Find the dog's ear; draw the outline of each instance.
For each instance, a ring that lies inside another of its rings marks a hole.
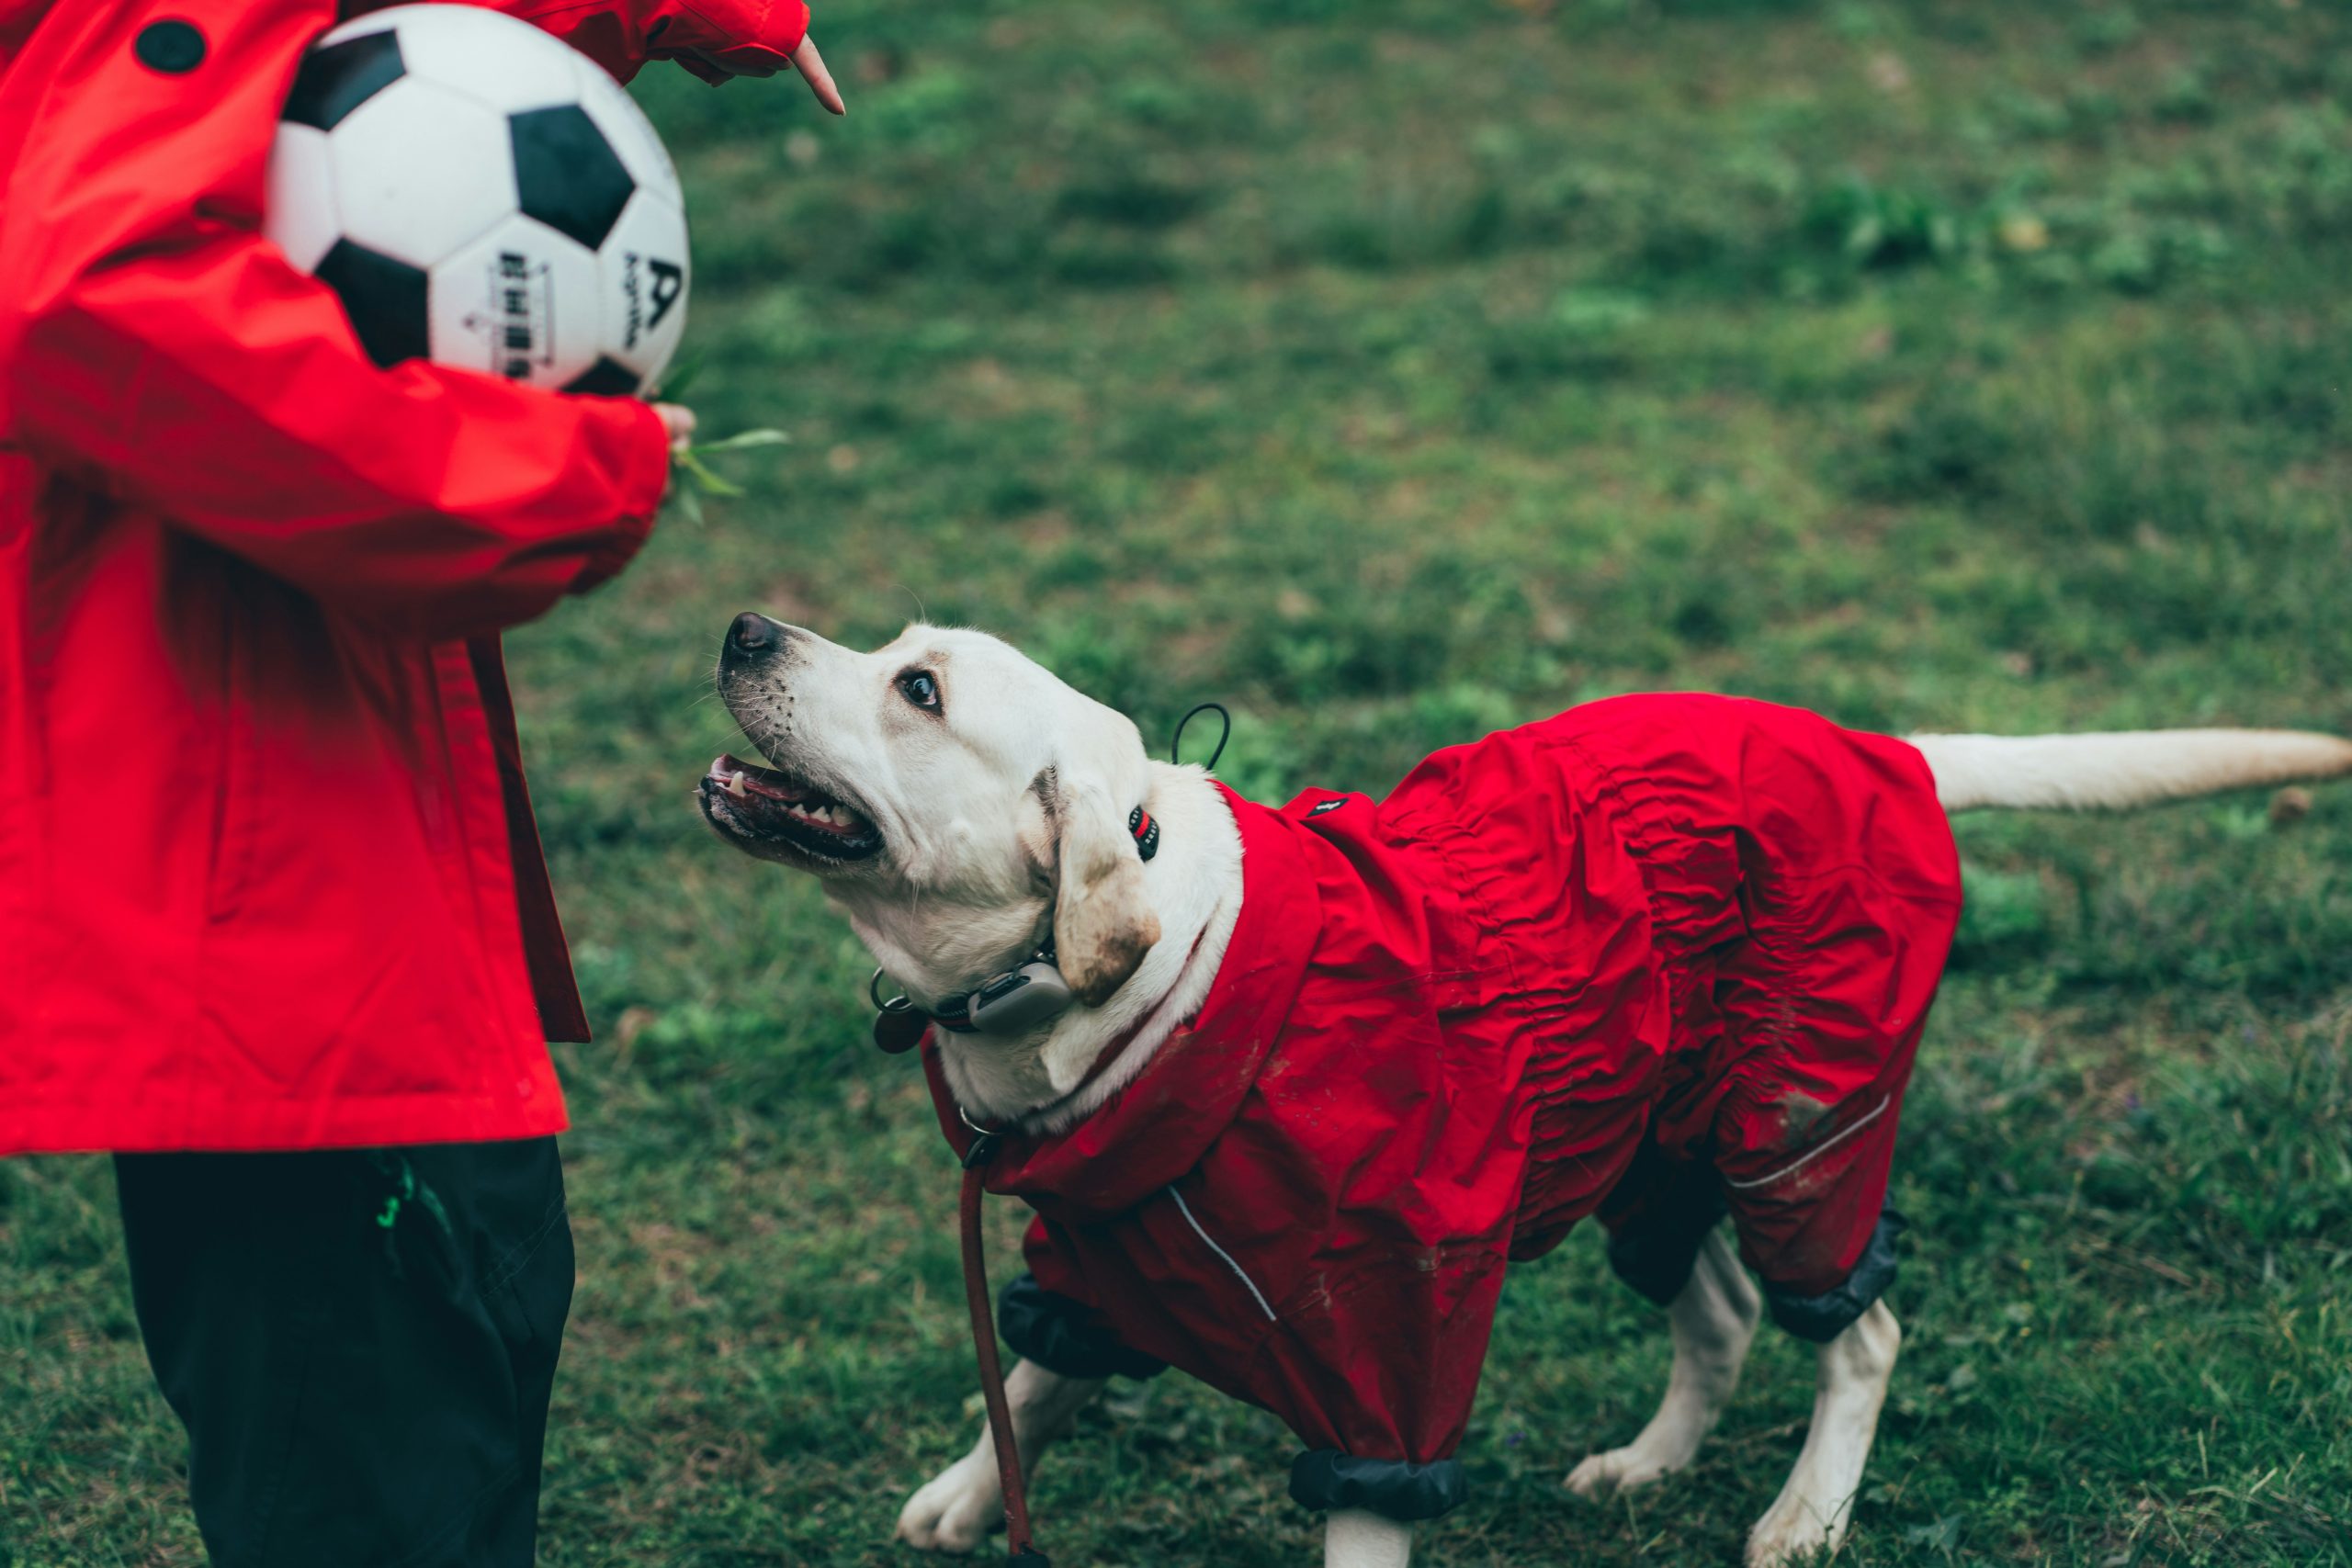
[[[1080,761],[1065,761],[1038,782],[1051,817],[1056,840],[1056,902],[1054,933],[1057,967],[1076,996],[1090,1008],[1102,1005],[1131,976],[1161,933],[1158,919],[1147,897],[1141,861],[1128,825],[1134,804],[1107,772]]]

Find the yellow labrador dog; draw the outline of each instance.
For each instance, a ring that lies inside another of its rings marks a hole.
[[[717,680],[729,711],[771,766],[719,757],[700,783],[700,809],[719,836],[749,853],[816,876],[887,975],[933,1021],[938,1081],[967,1121],[1038,1141],[1116,1122],[1121,1095],[1163,1053],[1179,1062],[1227,965],[1245,981],[1272,960],[1235,943],[1302,941],[1268,910],[1245,920],[1244,839],[1250,844],[1253,905],[1271,840],[1203,770],[1152,761],[1130,720],[1076,692],[1004,642],[977,632],[913,625],[883,649],[860,653],[752,613],[729,627]],[[1855,738],[1860,755],[1935,813],[1975,807],[2113,807],[2352,770],[2352,742],[2280,731],[2184,730],[2080,736]],[[1792,1328],[1769,1278],[1760,1292],[1713,1222],[1706,1213],[1664,1291],[1675,1356],[1662,1405],[1630,1444],[1584,1459],[1565,1483],[1589,1498],[1651,1483],[1689,1464],[1730,1394],[1764,1306]],[[1850,1302],[1820,1340],[1814,1418],[1786,1486],[1750,1534],[1748,1563],[1767,1568],[1839,1544],[1847,1527],[1900,1340],[1894,1315],[1874,1297]],[[1217,1312],[1189,1320],[1203,1333],[1269,1332],[1295,1298],[1261,1278],[1241,1217],[1220,1219],[1195,1173],[1175,1172],[1136,1201],[1155,1257],[1189,1249]],[[1415,1519],[1447,1506],[1441,1465],[1390,1464],[1385,1478],[1351,1472],[1343,1457],[1293,1490],[1326,1513],[1329,1568],[1403,1568]],[[899,1539],[922,1549],[970,1552],[999,1520],[1003,1500],[987,1430],[972,1450],[911,1495],[899,1519]],[[1112,1360],[1096,1354],[1057,1372],[1025,1356],[1007,1379],[1013,1427],[1024,1459],[1034,1459],[1100,1390]],[[1362,797],[1334,795],[1293,812],[1321,834],[1377,808]],[[1599,850],[1579,862],[1578,900],[1605,898]],[[1795,1171],[1889,1106],[1882,1102],[1786,1166]],[[1280,1212],[1288,1195],[1265,1191],[1241,1201]],[[1164,1289],[1171,1313],[1193,1285],[1178,1280]],[[1803,715],[1834,748],[1846,735]]]

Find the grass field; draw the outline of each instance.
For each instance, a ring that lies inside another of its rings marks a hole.
[[[1203,0],[1193,5],[840,2],[819,16],[854,113],[825,124],[795,85],[643,84],[694,187],[704,428],[782,425],[792,445],[733,459],[752,495],[667,527],[623,582],[512,639],[542,815],[599,1039],[558,1049],[578,1124],[567,1145],[582,1266],[545,1491],[547,1564],[906,1564],[888,1538],[901,1495],[971,1439],[948,1157],[910,1065],[866,1047],[863,959],[811,889],[722,849],[694,820],[689,786],[732,731],[703,692],[726,616],[753,605],[851,640],[882,637],[918,611],[1005,632],[1159,737],[1196,699],[1237,708],[1227,776],[1263,799],[1314,783],[1382,790],[1428,749],[1610,692],[1694,686],[1813,705],[1858,727],[2009,729],[2230,722],[2352,729],[2352,422],[2343,392],[2352,326],[2352,22],[2325,0],[2115,5]],[[1894,1305],[1909,1336],[1849,1548],[1851,1564],[2346,1564],[2352,1544],[2352,789],[2322,790],[2300,821],[2241,797],[2115,820],[1968,819],[1969,921],[1911,1095],[1895,1199],[1917,1223]],[[1476,1498],[1421,1537],[1432,1565],[1728,1564],[1792,1459],[1812,1392],[1809,1355],[1768,1333],[1718,1436],[1691,1472],[1601,1509],[1559,1489],[1577,1457],[1631,1436],[1664,1385],[1663,1322],[1607,1278],[1592,1235],[1512,1276],[1466,1458]],[[145,1377],[101,1162],[0,1165],[0,1535],[18,1565],[194,1563],[176,1428]],[[1270,1419],[1169,1378],[1093,1412],[1037,1487],[1045,1544],[1061,1564],[1247,1568],[1316,1562],[1312,1522],[1281,1495],[1293,1441]]]

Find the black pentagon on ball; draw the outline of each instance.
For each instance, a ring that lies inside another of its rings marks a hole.
[[[508,117],[521,211],[594,250],[599,247],[620,216],[635,188],[631,176],[590,116],[575,104],[520,112]]]
[[[396,31],[390,28],[311,50],[304,58],[280,117],[283,120],[329,130],[406,72]]]
[[[567,383],[562,389],[567,392],[606,396],[632,396],[639,389],[640,378],[638,373],[608,356],[600,356],[594,364]]]
[[[427,357],[430,349],[429,282],[426,272],[345,240],[338,240],[315,269],[315,276],[336,291],[365,350],[379,366],[388,367],[408,359]]]

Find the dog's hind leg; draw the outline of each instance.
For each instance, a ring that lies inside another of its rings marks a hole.
[[[960,1553],[971,1551],[1002,1520],[1004,1501],[991,1436],[984,1418],[978,1440],[970,1451],[917,1491],[903,1506],[895,1533],[899,1540],[922,1549]],[[1064,1377],[1026,1359],[1017,1360],[1004,1382],[1016,1446],[1025,1467],[1032,1465],[1048,1444],[1066,1431],[1075,1416],[1100,1393],[1107,1380]]]
[[[1567,1476],[1565,1484],[1579,1495],[1599,1500],[1618,1491],[1645,1484],[1690,1464],[1732,1393],[1760,1316],[1760,1298],[1720,1231],[1711,1232],[1702,1245],[1690,1278],[1668,1307],[1674,1358],[1668,1389],[1655,1416],[1630,1445],[1584,1459]]]
[[[1881,1300],[1818,1350],[1816,1402],[1804,1446],[1779,1497],[1752,1529],[1746,1552],[1748,1568],[1777,1568],[1842,1542],[1902,1337],[1895,1318]]]
[[[1413,1527],[1368,1511],[1357,1509],[1334,1509],[1327,1515],[1325,1568],[1408,1568]]]

